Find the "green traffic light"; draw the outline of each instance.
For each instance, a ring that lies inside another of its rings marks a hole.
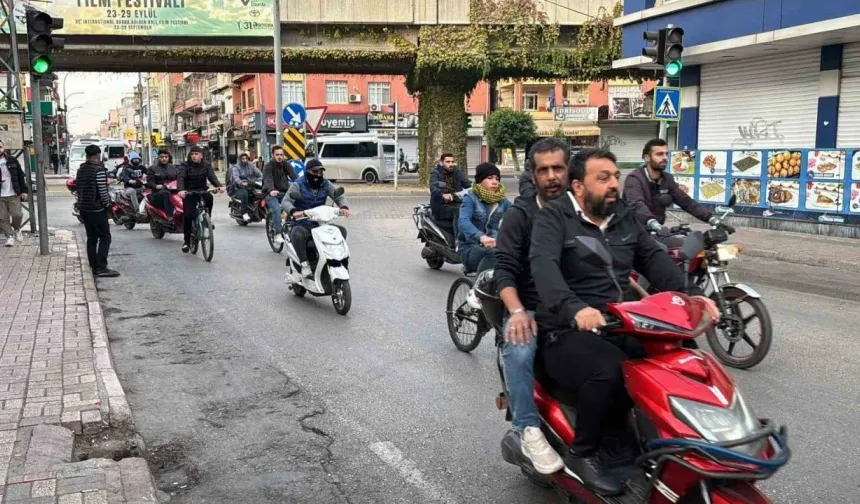
[[[33,60],[32,65],[32,73],[39,75],[43,75],[49,72],[51,67],[51,60],[49,56],[39,56]]]
[[[671,61],[665,65],[664,69],[666,77],[675,77],[679,75],[683,67],[682,61]]]

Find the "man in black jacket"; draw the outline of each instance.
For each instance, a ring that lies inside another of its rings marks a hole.
[[[531,269],[541,301],[536,317],[540,328],[541,352],[548,375],[561,386],[577,392],[576,437],[566,457],[566,466],[596,493],[615,496],[623,491],[622,483],[606,472],[597,453],[605,431],[622,430],[631,403],[626,391],[621,369],[622,360],[643,356],[641,348],[633,338],[620,336],[602,336],[596,333],[607,323],[601,311],[618,297],[617,289],[606,272],[583,261],[575,241],[576,236],[592,236],[607,244],[613,259],[613,268],[621,286],[628,286],[630,270],[634,268],[661,290],[678,291],[684,288],[684,276],[668,255],[647,232],[628,207],[619,200],[619,172],[614,154],[600,149],[584,149],[572,157],[568,172],[569,190],[566,195],[548,203],[534,217],[530,253]],[[708,300],[712,316],[719,317],[716,307]]]
[[[0,140],[0,231],[7,239],[5,246],[10,247],[14,246],[15,241],[22,241],[21,224],[23,216],[21,201],[27,201],[27,186],[25,176],[17,159],[6,153],[4,144]]]
[[[708,222],[713,216],[709,208],[696,202],[679,187],[672,174],[666,171],[668,160],[668,147],[666,141],[661,139],[651,139],[643,147],[643,164],[626,177],[623,194],[624,200],[632,209],[640,221],[646,225],[649,230],[661,231],[666,218],[666,207],[674,203],[683,210],[704,222]]]
[[[107,268],[107,260],[111,239],[110,227],[108,217],[108,209],[111,204],[107,182],[107,171],[100,158],[101,150],[97,145],[91,144],[85,148],[86,162],[81,165],[76,176],[79,210],[84,223],[87,235],[87,253],[90,266],[95,276],[102,277],[118,277],[119,273]]]
[[[448,231],[454,233],[454,223],[458,220],[461,201],[457,194],[473,185],[464,173],[458,169],[454,162],[454,156],[450,153],[443,153],[439,162],[430,176],[429,182],[431,211],[435,221]]]
[[[148,168],[146,174],[147,179],[146,184],[152,191],[149,196],[152,203],[163,209],[168,217],[172,217],[174,209],[170,201],[170,191],[166,188],[167,183],[177,180],[178,172],[176,168],[171,162],[171,157],[168,151],[163,149],[158,151],[157,162]]]
[[[534,361],[537,348],[537,328],[533,317],[539,301],[528,261],[532,218],[542,206],[564,194],[569,152],[565,144],[554,138],[537,141],[530,150],[528,162],[532,168],[534,185],[538,194],[520,195],[505,214],[497,238],[496,264],[494,271],[495,284],[509,314],[504,328],[505,342],[503,349],[504,369],[508,400],[511,407],[513,428],[521,437],[522,453],[529,458],[537,471],[544,474],[551,474],[563,468],[563,461],[556,451],[550,446],[540,428],[540,418],[534,400]]]
[[[190,149],[186,162],[178,169],[177,186],[180,196],[183,200],[183,209],[184,243],[182,249],[183,253],[187,253],[190,249],[190,240],[193,222],[196,217],[196,208],[201,198],[203,199],[208,212],[212,215],[213,199],[211,193],[200,193],[207,190],[207,180],[221,192],[223,192],[223,186],[216,176],[211,165],[203,159],[203,150],[198,146],[194,146]],[[187,191],[196,191],[191,194]]]
[[[274,243],[278,244],[283,243],[281,213],[281,202],[290,188],[291,183],[297,179],[297,175],[291,163],[287,162],[284,148],[277,145],[272,148],[272,159],[263,167],[263,193],[266,194],[265,200],[270,212],[273,225],[273,230],[275,234]]]

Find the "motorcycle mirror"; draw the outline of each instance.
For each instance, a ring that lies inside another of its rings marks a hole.
[[[691,260],[704,250],[704,238],[702,232],[696,231],[697,232],[690,233],[684,240],[681,250],[681,258],[685,261],[689,261]]]
[[[343,187],[339,187],[337,188],[336,188],[333,194],[334,198],[335,199],[339,198],[344,194],[345,190]]]
[[[584,250],[584,253],[578,254],[581,259],[588,264],[601,269],[607,268],[611,268],[612,264],[612,257],[609,252],[597,238],[586,236],[579,236],[575,238],[576,244]]]

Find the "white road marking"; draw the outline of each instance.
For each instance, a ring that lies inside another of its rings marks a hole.
[[[384,462],[399,473],[408,483],[417,488],[424,493],[427,498],[433,501],[449,504],[454,504],[456,501],[449,497],[442,490],[426,480],[423,475],[414,462],[404,457],[401,451],[392,442],[375,442],[368,447]]]

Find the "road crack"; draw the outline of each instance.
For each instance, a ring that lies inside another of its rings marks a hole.
[[[323,447],[326,453],[325,459],[320,461],[320,465],[325,472],[329,481],[337,490],[344,502],[350,504],[351,501],[346,490],[344,489],[340,480],[330,468],[334,463],[334,455],[331,448],[334,442],[334,437],[324,430],[309,424],[310,421],[319,416],[325,415],[328,412],[324,406],[319,406],[314,408],[311,412],[299,418],[299,423],[302,429],[307,432],[312,433],[322,438],[325,442]]]

